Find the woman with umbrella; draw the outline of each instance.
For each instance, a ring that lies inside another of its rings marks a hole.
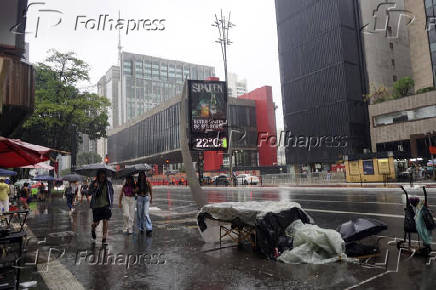
[[[111,209],[113,201],[113,196],[114,192],[113,189],[112,184],[107,178],[106,169],[98,169],[96,178],[89,187],[89,190],[92,196],[90,206],[92,208],[93,216],[93,222],[91,232],[93,243],[96,239],[96,234],[95,230],[102,219],[103,222],[103,231],[102,244],[107,246],[107,240],[108,222],[112,215]]]
[[[147,179],[144,171],[140,171],[138,178],[138,182],[136,186],[137,198],[137,225],[138,229],[142,234],[146,229],[147,234],[151,234],[152,230],[152,224],[151,220],[149,216],[149,206],[152,202],[152,188],[150,183]]]
[[[135,185],[134,180],[132,176],[127,176],[125,183],[122,188],[119,199],[119,208],[122,208],[123,214],[123,232],[127,234],[133,234],[133,226],[135,210]]]

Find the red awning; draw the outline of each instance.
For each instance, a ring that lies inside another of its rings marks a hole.
[[[36,164],[45,161],[49,160],[49,152],[53,150],[43,146],[30,144],[25,142],[18,139],[11,139],[5,138],[0,136],[0,167],[5,168],[16,168]]]

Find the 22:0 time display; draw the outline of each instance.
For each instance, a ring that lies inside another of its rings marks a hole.
[[[195,138],[195,148],[227,148],[227,138]]]

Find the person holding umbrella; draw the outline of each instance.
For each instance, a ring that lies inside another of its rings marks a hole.
[[[114,193],[112,183],[107,179],[106,170],[104,169],[98,169],[96,178],[89,187],[89,189],[91,196],[91,200],[90,207],[92,208],[93,216],[93,220],[91,232],[93,243],[96,239],[96,233],[95,231],[101,220],[103,221],[103,231],[102,244],[107,246],[107,240],[108,222],[112,215],[111,209],[113,201],[113,197]]]
[[[67,206],[69,209],[69,214],[72,214],[73,210],[74,212],[73,204],[75,197],[75,187],[72,185],[75,183],[69,181],[68,186],[65,190],[64,194],[66,198]]]
[[[133,234],[133,226],[135,210],[135,185],[134,180],[132,176],[128,176],[125,183],[122,188],[119,199],[119,208],[122,208],[123,214],[123,228],[124,228],[123,232],[127,234]]]
[[[149,216],[149,206],[152,202],[152,188],[150,183],[147,179],[144,171],[140,171],[138,178],[138,181],[136,186],[137,198],[137,225],[138,229],[142,234],[145,229],[147,234],[151,234],[152,230],[152,224],[151,220]]]

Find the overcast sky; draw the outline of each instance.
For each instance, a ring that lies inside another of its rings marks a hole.
[[[84,16],[79,20],[98,19],[100,14],[108,14],[110,18],[117,19],[119,10],[123,19],[165,19],[165,30],[161,31],[132,30],[126,35],[126,28],[121,32],[122,46],[124,51],[201,64],[215,66],[217,77],[224,78],[221,50],[218,44],[214,42],[218,36],[217,28],[211,26],[215,13],[231,11],[232,22],[236,25],[230,32],[229,36],[233,43],[228,50],[228,70],[237,74],[242,78],[247,78],[249,91],[267,85],[272,86],[274,100],[279,107],[276,112],[277,124],[279,128],[283,126],[277,41],[277,33],[274,0],[222,0],[218,1],[206,0],[161,0],[157,1],[143,0],[126,0],[122,1],[108,0],[103,1],[89,0],[64,1],[56,0],[45,0],[43,5],[32,5],[28,11],[27,32],[26,41],[30,43],[30,62],[41,62],[46,58],[48,49],[53,48],[63,52],[73,51],[90,65],[91,85],[96,83],[111,65],[117,65],[118,30],[109,31],[108,25],[104,31],[86,29],[84,24],[79,23],[75,31],[77,16]],[[38,11],[41,9],[54,9],[64,13]],[[35,39],[35,32],[39,15],[38,35]],[[61,17],[61,23],[53,27]]]

